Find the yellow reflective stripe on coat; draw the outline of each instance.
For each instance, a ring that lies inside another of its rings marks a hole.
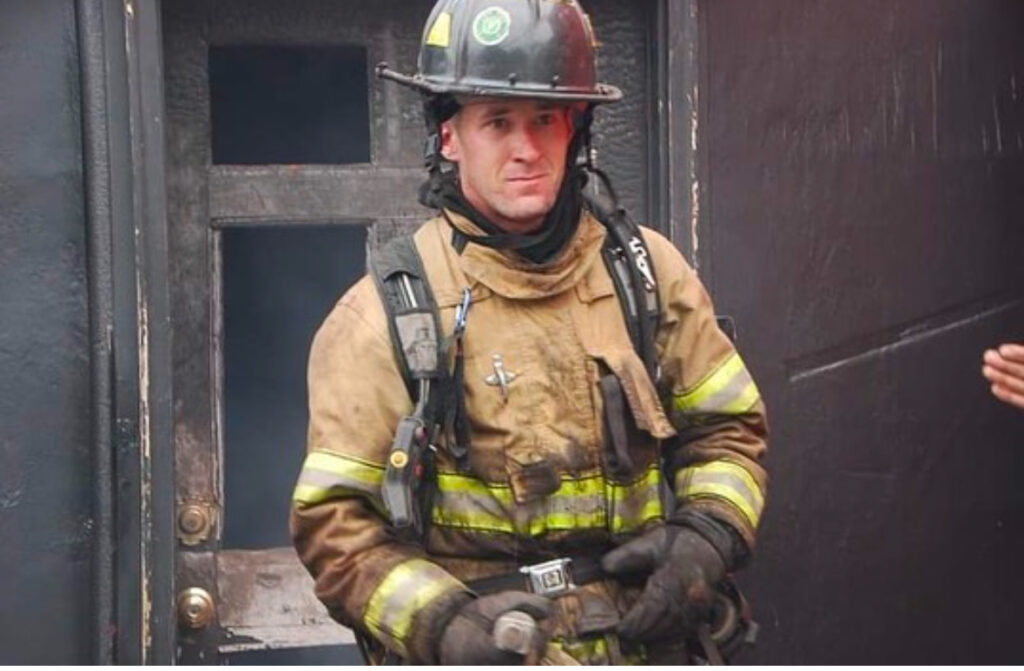
[[[538,536],[550,531],[605,528],[614,533],[626,532],[637,528],[649,521],[664,517],[660,493],[661,473],[657,465],[653,465],[644,475],[632,483],[622,484],[611,482],[600,474],[578,478],[563,478],[559,489],[548,496],[531,503],[516,505],[510,485],[499,483],[489,484],[466,475],[443,473],[438,474],[438,488],[431,517],[435,525],[469,530]]]
[[[453,589],[466,589],[460,582],[440,567],[424,559],[412,559],[398,565],[387,574],[370,597],[363,618],[364,623],[371,633],[388,644],[403,657],[409,656],[406,646],[416,614],[438,597]]]
[[[686,414],[725,414],[730,415],[741,414],[750,410],[760,398],[757,387],[738,353],[734,352],[715,370],[690,390],[675,396],[675,408]]]
[[[300,507],[310,506],[334,499],[356,495],[367,496],[372,500],[379,499],[385,471],[384,466],[327,452],[313,451],[306,456],[293,496],[293,502]]]
[[[735,463],[727,461],[717,461],[681,469],[676,476],[676,495],[681,501],[711,497],[725,500],[741,511],[752,527],[756,529],[764,506],[764,498],[759,486],[751,474],[743,467]]]
[[[655,463],[642,478],[627,486],[611,485],[608,490],[609,508],[612,512],[610,529],[611,533],[625,533],[643,526],[646,522],[665,517],[661,495],[662,476],[660,468]]]

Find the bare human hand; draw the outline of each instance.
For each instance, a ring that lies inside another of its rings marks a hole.
[[[984,365],[982,370],[983,374],[991,383],[991,392],[999,399],[1024,410],[1024,345],[1008,343],[986,351],[983,357]]]

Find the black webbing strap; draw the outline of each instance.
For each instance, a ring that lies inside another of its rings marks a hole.
[[[451,343],[455,348],[455,368],[449,374],[447,342],[441,332],[439,310],[412,235],[395,237],[372,255],[369,266],[383,302],[396,359],[410,397],[417,406],[416,414],[431,432],[437,425],[445,432],[449,450],[462,467],[466,463],[469,440],[468,418],[465,409],[461,332],[456,333]],[[429,389],[429,398],[420,398],[420,388]],[[463,312],[469,309],[464,296]]]
[[[479,595],[486,595],[508,590],[525,591],[529,592],[533,591],[533,586],[528,575],[520,570],[513,571],[466,582],[468,588]],[[610,576],[602,570],[600,563],[600,555],[589,555],[572,558],[571,569],[572,584],[579,586],[605,579]]]
[[[419,399],[419,380],[441,380],[445,373],[445,359],[437,305],[411,234],[394,238],[371,254],[369,267],[385,309],[391,340],[403,379],[414,404],[422,402],[425,407],[428,399]]]
[[[655,271],[652,258],[639,227],[623,208],[588,197],[587,202],[588,208],[606,228],[608,233],[602,254],[619,298],[627,324],[627,329],[635,349],[643,361],[653,383],[659,383],[660,369],[656,351],[655,340],[660,318],[660,306]]]

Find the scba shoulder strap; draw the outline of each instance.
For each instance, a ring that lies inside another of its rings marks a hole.
[[[437,306],[412,236],[398,236],[371,254],[369,266],[386,312],[392,345],[409,394],[414,403],[413,413],[403,418],[397,428],[385,469],[382,498],[395,528],[406,537],[416,539],[424,537],[433,495],[432,489],[434,460],[431,445],[434,436],[441,396],[438,392],[447,379],[445,360],[444,341],[440,334],[440,321]]]
[[[392,345],[410,396],[417,405],[426,405],[429,394],[422,394],[425,385],[429,391],[430,383],[439,381],[444,376],[443,355],[443,340],[440,335],[440,320],[437,306],[420,257],[411,235],[402,235],[394,238],[371,254],[369,266],[386,312]]]
[[[587,207],[608,231],[602,253],[605,263],[615,287],[634,349],[643,361],[649,376],[656,385],[660,379],[660,371],[655,344],[655,339],[660,319],[660,306],[657,282],[652,258],[639,226],[634,222],[625,209],[611,203],[605,203],[594,197],[586,198]]]

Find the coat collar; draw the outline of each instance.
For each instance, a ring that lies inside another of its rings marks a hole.
[[[557,295],[573,288],[583,279],[599,256],[605,235],[604,227],[587,211],[583,210],[577,231],[562,251],[553,261],[545,264],[533,264],[512,252],[493,249],[480,245],[469,243],[460,255],[451,245],[446,245],[446,251],[467,277],[485,286],[494,293],[510,299],[534,299]],[[472,235],[484,234],[476,225],[466,218],[450,210],[445,210],[452,225],[463,232]],[[444,217],[437,218],[439,226],[448,227]]]

